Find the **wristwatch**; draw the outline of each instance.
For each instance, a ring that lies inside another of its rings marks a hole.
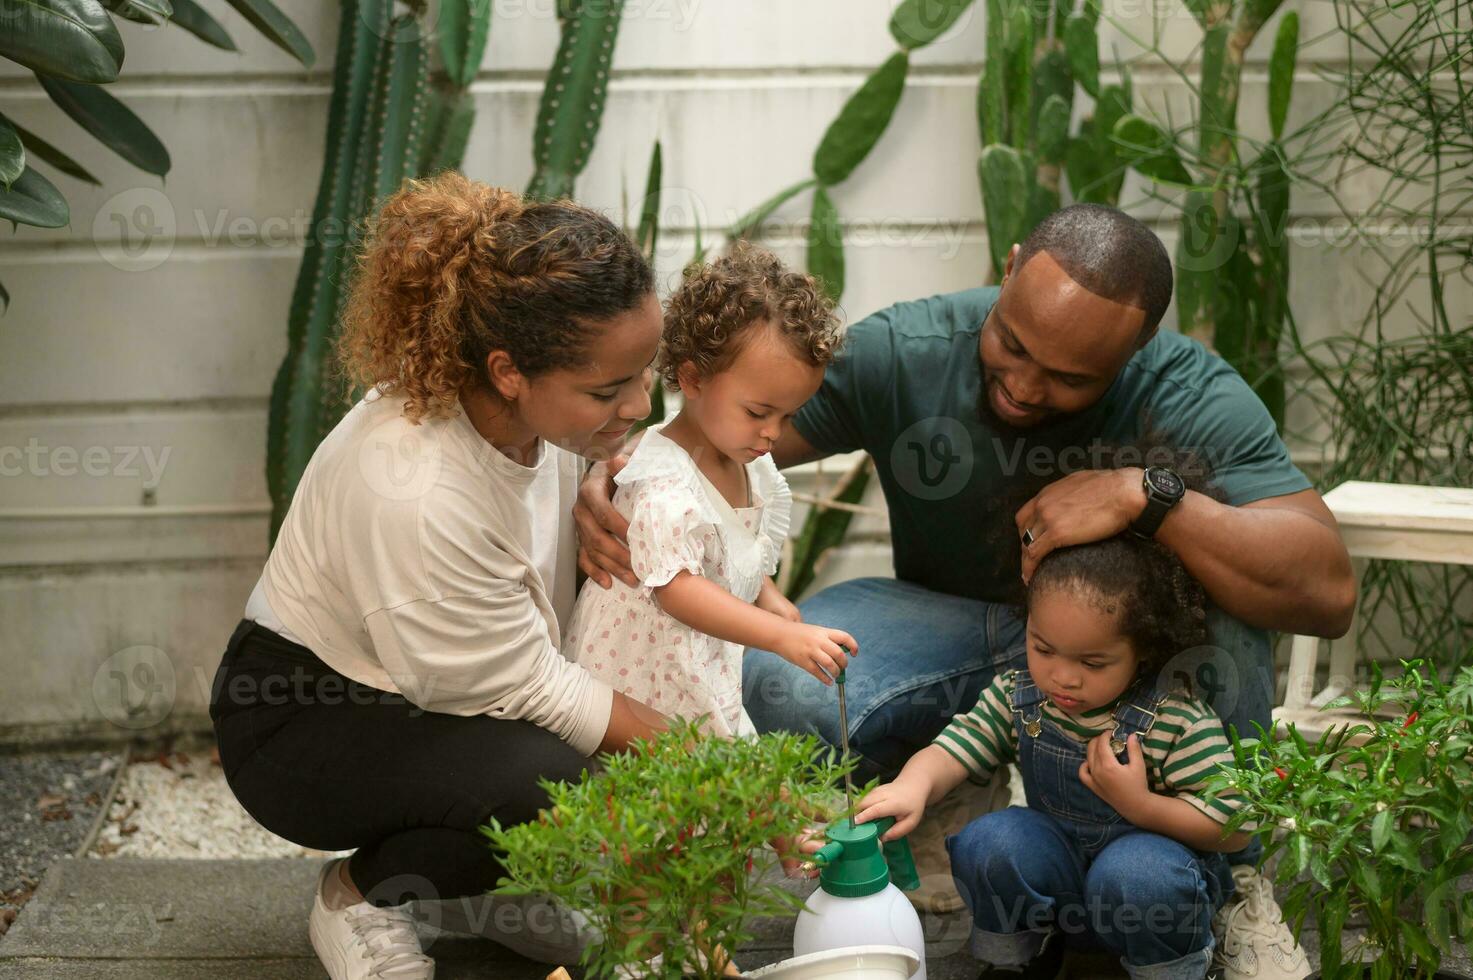
[[[1143,489],[1147,499],[1146,505],[1140,516],[1131,524],[1131,530],[1137,535],[1144,538],[1153,538],[1167,514],[1185,495],[1185,484],[1179,475],[1168,467],[1146,467],[1143,479]]]

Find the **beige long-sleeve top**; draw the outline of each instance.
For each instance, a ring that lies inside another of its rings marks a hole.
[[[561,654],[560,624],[568,621],[575,596],[575,546],[571,516],[581,468],[577,456],[541,442],[539,458],[524,466],[509,459],[483,439],[464,415],[412,424],[402,416],[403,400],[371,393],[323,440],[307,466],[264,570],[259,591],[286,631],[341,674],[382,690],[396,692],[429,711],[527,720],[547,729],[587,756],[595,751],[606,731],[612,707],[612,689]]]

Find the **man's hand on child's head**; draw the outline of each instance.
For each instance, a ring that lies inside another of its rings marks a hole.
[[[578,565],[585,575],[605,589],[610,588],[615,577],[631,587],[638,587],[639,581],[631,567],[631,557],[626,542],[630,522],[613,506],[614,477],[628,462],[628,456],[620,455],[592,466],[581,482],[573,511],[579,541]]]

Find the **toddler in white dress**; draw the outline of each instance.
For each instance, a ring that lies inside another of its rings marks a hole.
[[[746,646],[770,650],[827,682],[858,649],[853,637],[841,630],[806,624],[772,581],[790,524],[791,494],[769,453],[792,416],[817,389],[839,342],[832,306],[812,278],[788,270],[769,252],[743,244],[730,256],[687,270],[681,287],[668,301],[659,368],[668,388],[681,390],[685,403],[675,419],[646,431],[624,467],[615,474],[614,505],[630,523],[627,539],[637,588],[615,579],[607,590],[590,579],[583,587],[566,634],[566,647],[582,665],[617,689],[667,715],[701,719],[710,734],[741,737],[755,733],[741,702],[742,655]]]

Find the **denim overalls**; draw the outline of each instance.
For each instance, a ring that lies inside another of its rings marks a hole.
[[[1163,836],[1137,829],[1080,781],[1078,773],[1088,748],[1042,714],[1045,696],[1025,669],[1014,672],[1010,704],[1017,741],[1017,756],[1028,804],[984,815],[947,841],[956,880],[974,915],[973,953],[998,967],[1025,963],[1036,955],[1049,933],[1062,932],[1071,945],[1103,946],[1119,954],[1132,978],[1198,980],[1206,974],[1212,950],[1211,917],[1231,889],[1230,869],[1224,854],[1200,852]],[[1149,683],[1138,683],[1123,696],[1114,713],[1113,748],[1121,762],[1127,761],[1126,738],[1133,733],[1143,741],[1166,694]]]

